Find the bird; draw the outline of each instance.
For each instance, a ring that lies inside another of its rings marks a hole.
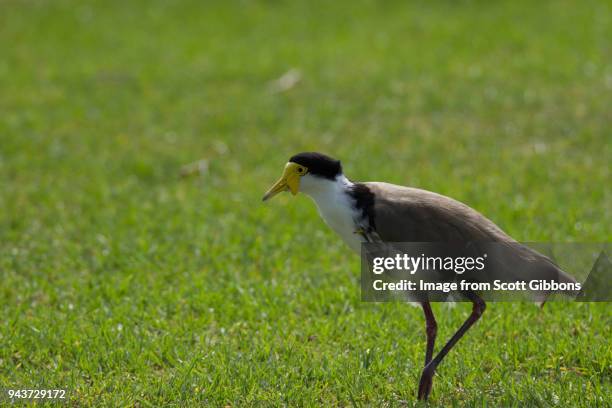
[[[363,242],[495,242],[512,244],[510,251],[519,258],[544,267],[545,275],[555,275],[559,281],[575,282],[574,278],[560,269],[544,255],[518,243],[493,222],[471,207],[452,198],[426,190],[381,182],[354,182],[344,175],[341,162],[325,154],[316,152],[303,152],[292,156],[285,165],[281,178],[268,189],[261,200],[266,201],[285,190],[295,196],[301,191],[314,201],[323,220],[355,252],[359,254]],[[473,290],[461,291],[464,298],[472,303],[472,311],[463,324],[434,357],[434,351],[438,325],[429,300],[424,298],[419,302],[424,314],[426,339],[425,362],[420,378],[417,396],[418,400],[427,400],[431,393],[434,373],[449,352],[472,326],[481,318],[487,306],[483,297]]]

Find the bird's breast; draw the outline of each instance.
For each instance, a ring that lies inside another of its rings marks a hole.
[[[364,239],[360,234],[356,233],[358,228],[355,222],[358,216],[356,209],[354,209],[348,197],[343,197],[339,196],[334,200],[326,200],[321,202],[317,202],[319,213],[327,225],[338,234],[345,243],[356,253],[360,253],[361,243]]]

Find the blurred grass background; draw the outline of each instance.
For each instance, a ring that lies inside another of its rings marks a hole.
[[[283,197],[263,206],[260,195],[276,180],[289,156],[304,150],[321,151],[342,159],[347,175],[355,180],[381,180],[424,188],[454,197],[478,209],[520,241],[610,242],[612,61],[612,4],[600,1],[495,1],[341,2],[33,1],[0,2],[0,312],[0,388],[67,388],[74,405],[256,404],[413,406],[426,342],[421,312],[405,305],[360,303],[357,259],[323,224],[309,199]],[[602,406],[610,403],[612,351],[609,344],[611,320],[609,304],[552,304],[541,311],[528,304],[497,304],[445,360],[434,380],[432,405],[521,405]],[[436,306],[442,344],[466,317],[466,306]],[[202,159],[199,175],[181,179],[181,166]],[[274,90],[278,79],[292,71],[297,82],[284,91]]]

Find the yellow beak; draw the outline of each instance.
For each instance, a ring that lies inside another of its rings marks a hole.
[[[263,202],[283,191],[290,191],[294,195],[298,194],[300,182],[300,177],[306,173],[306,168],[296,163],[288,162],[285,167],[282,176],[265,194],[262,199]]]

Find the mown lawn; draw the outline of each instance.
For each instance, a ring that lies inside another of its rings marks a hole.
[[[310,199],[287,195],[262,205],[260,196],[279,175],[287,158],[298,151],[317,150],[342,158],[347,175],[356,180],[381,180],[425,188],[458,198],[489,216],[519,241],[611,242],[612,4],[602,1],[316,2],[0,1],[0,278],[0,388],[66,388],[74,406],[292,405],[413,406],[425,347],[422,311],[404,304],[370,304],[359,302],[359,260],[321,222]],[[609,304],[551,303],[541,310],[529,304],[491,304],[484,317],[447,357],[435,376],[431,406],[605,406],[611,404],[612,318]],[[469,306],[435,305],[442,343],[466,318]],[[297,83],[280,93],[273,81],[292,69],[299,71]],[[200,174],[180,178],[181,165],[203,159]]]

